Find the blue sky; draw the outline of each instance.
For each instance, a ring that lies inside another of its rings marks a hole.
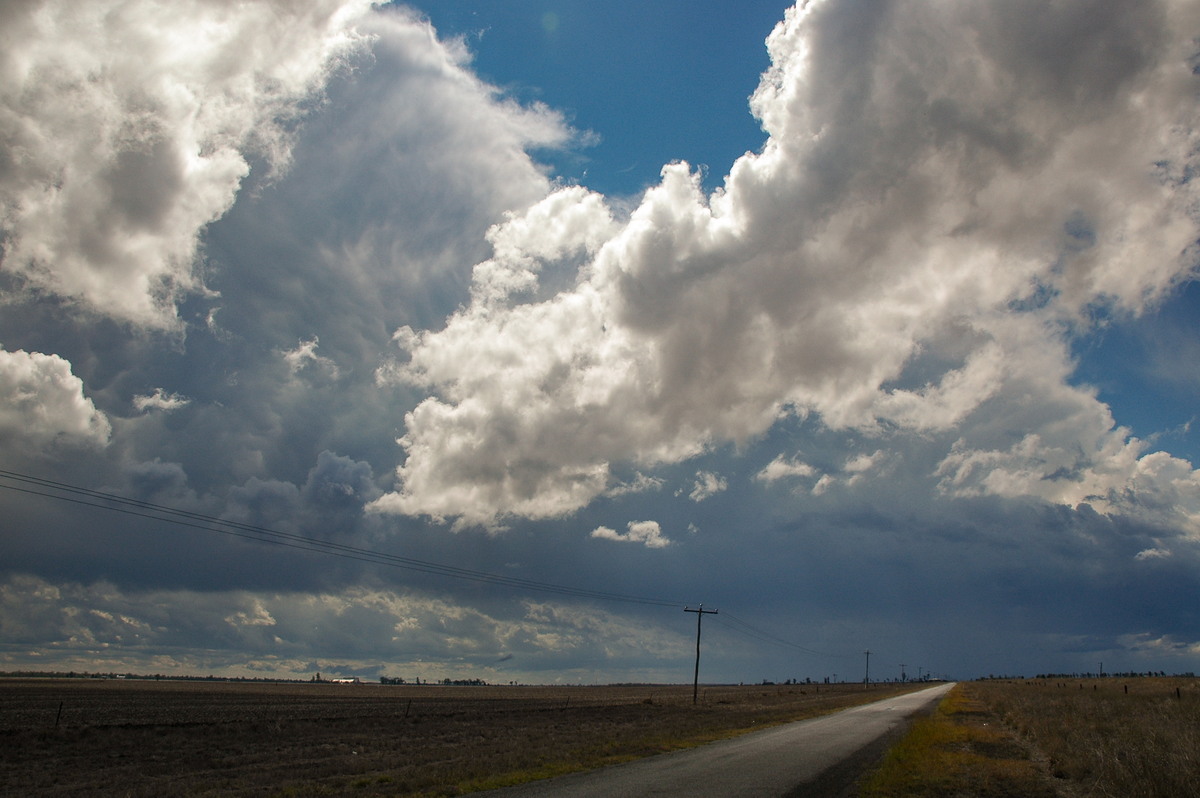
[[[657,182],[661,165],[678,160],[708,167],[707,182],[716,185],[737,157],[762,145],[765,135],[748,110],[746,101],[769,62],[763,41],[789,6],[786,2],[745,2],[735,8],[681,2],[596,4],[583,2],[511,4],[454,2],[432,4],[421,9],[444,36],[461,36],[473,53],[472,67],[481,77],[523,100],[544,102],[564,113],[572,125],[595,133],[595,143],[583,149],[559,155],[545,153],[561,179],[579,182],[605,194],[632,195]]]
[[[689,681],[696,605],[706,605],[704,680],[862,678],[868,648],[872,677],[949,674],[1197,670],[1200,625],[1193,607],[1199,562],[1197,287],[1195,3],[1163,0],[1130,9],[1084,0],[1054,6],[992,2],[628,3],[470,3],[377,6],[365,0],[176,5],[36,2],[1,12],[0,293],[0,668],[311,677],[311,673],[542,682]]]

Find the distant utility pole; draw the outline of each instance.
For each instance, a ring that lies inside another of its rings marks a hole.
[[[718,614],[718,610],[704,610],[702,603],[697,609],[693,609],[685,607],[685,612],[693,612],[697,614],[697,635],[696,654],[693,697],[693,704],[697,704],[698,694],[698,679],[700,656],[701,623],[703,614]]]
[[[864,678],[864,684],[869,684],[869,659],[871,652],[868,650],[865,651],[866,659],[866,670]]]
[[[906,665],[902,663],[898,666],[901,668],[901,681],[903,682],[907,681],[906,675],[905,671]]]

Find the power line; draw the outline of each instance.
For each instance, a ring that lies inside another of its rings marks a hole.
[[[841,659],[858,656],[858,653],[832,653],[814,650],[761,629],[733,615],[725,610],[714,620],[735,632],[742,635],[759,641],[797,650],[810,655],[831,658]]]
[[[201,530],[300,550],[316,552],[375,564],[518,589],[553,593],[580,598],[678,608],[682,602],[567,586],[464,568],[392,554],[282,531],[175,508],[15,472],[0,469],[0,478],[21,484],[6,484],[0,480],[0,488]]]
[[[218,534],[380,565],[521,590],[551,593],[578,598],[666,607],[680,607],[683,602],[568,586],[465,568],[382,552],[180,509],[21,473],[0,469],[0,488],[88,507],[96,508]],[[831,653],[814,650],[761,629],[724,610],[714,618],[732,631],[752,639],[822,657],[839,658],[856,655]],[[6,484],[4,480],[19,484]]]

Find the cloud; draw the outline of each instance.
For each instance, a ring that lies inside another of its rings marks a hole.
[[[841,475],[834,473],[823,473],[812,488],[811,493],[816,496],[823,494],[834,486],[852,487],[860,483],[872,471],[879,471],[888,458],[888,454],[880,449],[870,454],[862,454],[849,458],[843,465],[841,469]]]
[[[334,379],[338,379],[339,371],[336,364],[331,360],[315,353],[320,339],[315,337],[307,341],[300,341],[295,349],[285,351],[281,354],[291,373],[295,375],[306,369],[311,369],[325,374]]]
[[[152,394],[135,396],[133,402],[134,408],[141,412],[149,412],[153,410],[168,411],[175,410],[183,407],[190,403],[188,399],[177,394],[167,392],[161,388],[157,388]]]
[[[103,447],[108,443],[111,432],[110,422],[84,394],[82,381],[73,374],[70,363],[55,355],[21,351],[9,352],[0,347],[0,439],[33,449],[54,444],[64,444],[89,447]]]
[[[186,472],[180,464],[168,462],[156,458],[150,461],[144,461],[127,466],[124,470],[124,476],[132,496],[137,499],[170,506],[177,509],[201,509],[194,492],[189,486]]]
[[[774,460],[756,474],[755,479],[768,483],[787,478],[800,478],[814,476],[817,472],[814,467],[802,461],[789,458],[781,454],[777,456]]]
[[[277,622],[259,600],[255,601],[248,610],[240,610],[225,618],[226,622],[233,626],[274,626]]]
[[[1152,661],[1171,660],[1181,661],[1200,654],[1200,641],[1181,639],[1171,634],[1157,635],[1152,633],[1142,632],[1122,635],[1118,637],[1119,651],[1142,657],[1154,657]]]
[[[510,209],[527,207],[545,195],[551,182],[525,149],[563,147],[575,139],[561,115],[544,106],[520,106],[470,72],[469,55],[459,43],[439,41],[430,26],[413,12],[387,5],[353,23],[364,39],[347,68],[330,75],[321,100],[295,127],[289,170],[268,184],[252,175],[227,213],[203,229],[204,278],[210,293],[179,304],[187,337],[126,339],[91,336],[109,351],[69,353],[77,363],[107,362],[134,349],[138,356],[112,390],[118,403],[127,389],[146,394],[154,385],[192,400],[187,414],[153,414],[125,431],[138,435],[138,456],[179,462],[198,490],[224,495],[228,483],[241,484],[251,477],[300,483],[323,450],[350,456],[383,474],[395,468],[401,413],[415,403],[411,387],[374,379],[391,352],[387,342],[399,324],[437,325],[447,309],[468,299],[469,268],[487,255],[486,232]],[[89,333],[86,316],[75,316],[81,337]]]
[[[357,511],[367,502],[377,497],[379,491],[374,482],[374,477],[370,464],[334,454],[325,450],[318,455],[317,463],[311,470],[301,492],[303,496],[312,507],[343,511],[349,509]]]
[[[449,675],[505,681],[515,677],[545,681],[547,673],[571,673],[573,656],[602,669],[606,664],[663,662],[669,674],[686,650],[686,637],[654,623],[594,607],[578,608],[547,601],[526,601],[491,613],[432,596],[363,587],[309,593],[230,590],[166,590],[134,591],[109,583],[51,582],[34,576],[18,575],[0,578],[0,629],[4,630],[0,662],[6,669],[37,667],[39,658],[28,654],[34,648],[53,654],[58,667],[94,672],[106,671],[180,674],[215,673],[306,679],[316,670],[346,669],[363,676],[398,675],[427,680]],[[521,671],[504,670],[509,676],[498,677],[493,667],[517,659]]]
[[[28,79],[0,80],[0,139],[9,123],[37,133],[45,152],[5,147],[0,159],[0,239],[3,243],[1,340],[11,349],[52,352],[81,379],[84,393],[112,421],[121,445],[109,448],[111,473],[155,459],[176,464],[201,496],[221,496],[252,477],[300,484],[322,451],[350,453],[382,472],[396,466],[397,407],[412,406],[405,390],[373,383],[390,335],[401,320],[429,324],[467,296],[465,269],[486,255],[485,232],[510,209],[526,207],[544,196],[551,182],[525,148],[561,146],[575,139],[561,115],[543,106],[516,104],[469,71],[469,55],[459,43],[440,41],[415,12],[359,2],[309,4],[185,2],[167,11],[160,3],[136,0],[114,9],[37,1],[6,7],[13,26],[0,25],[0,69],[30,68]],[[103,227],[101,216],[125,213],[100,173],[132,143],[106,139],[112,127],[132,139],[160,141],[192,166],[177,186],[156,173],[139,177],[161,208],[213,199],[203,214],[171,215],[139,239],[120,225]],[[63,160],[63,183],[8,169],[6,156]],[[73,105],[33,78],[59,61],[80,97]],[[229,180],[204,170],[210,159],[227,158],[241,166]],[[42,266],[20,254],[36,247],[55,256]],[[113,263],[83,251],[84,239],[112,254]],[[178,291],[152,289],[155,281],[177,281]],[[137,238],[146,245],[133,255],[121,249]],[[183,158],[193,144],[204,152]]]
[[[637,472],[632,480],[615,484],[604,494],[609,497],[615,497],[661,490],[665,483],[663,479]]]
[[[0,9],[0,132],[62,145],[1,152],[0,454],[69,483],[292,534],[532,580],[574,586],[720,602],[708,668],[722,680],[828,675],[836,666],[749,644],[719,618],[743,616],[820,651],[847,652],[844,676],[868,647],[965,675],[1003,661],[1068,671],[1098,649],[1171,668],[1200,635],[1178,608],[1195,594],[1200,474],[1153,432],[1187,420],[1158,400],[1130,411],[1129,364],[1095,358],[1095,346],[1132,331],[1169,342],[1190,326],[1197,215],[1194,5],[1153,0],[1132,11],[1102,3],[808,1],[777,27],[753,109],[770,139],[731,167],[720,189],[689,164],[669,163],[644,196],[613,198],[554,179],[540,153],[587,144],[557,110],[515,100],[475,74],[464,42],[442,40],[418,13],[391,5],[183,2],[168,13],[148,0],[88,8],[31,0]],[[442,678],[671,682],[690,677],[687,618],[675,607],[604,608],[530,601],[442,576],[113,515],[4,490],[3,515],[16,534],[0,536],[0,656],[11,670],[53,660],[62,668],[310,677],[313,670]],[[441,522],[510,532],[476,540],[446,534]],[[227,33],[246,47],[229,60],[214,54]],[[1148,357],[1139,391],[1163,384]],[[1174,326],[1155,303],[1173,291]],[[681,562],[663,570],[642,545]],[[1175,376],[1194,353],[1177,346]]]
[[[991,494],[1010,497],[1031,496],[1074,507],[1086,502],[1099,511],[1123,515],[1200,534],[1200,475],[1188,462],[1163,452],[1147,452],[1148,444],[1130,436],[1129,431],[1116,425],[1109,408],[1097,400],[1093,389],[1068,385],[1071,364],[1064,339],[1053,337],[1034,338],[1030,330],[1012,325],[1004,345],[1013,353],[1005,359],[1007,392],[1015,397],[1028,397],[1027,401],[990,400],[979,413],[979,421],[966,427],[936,468],[940,490],[955,496]]]
[[[791,10],[767,41],[772,62],[751,102],[770,139],[734,164],[722,188],[708,196],[687,164],[670,164],[627,219],[616,220],[600,198],[577,187],[563,189],[492,230],[493,256],[476,267],[472,301],[438,329],[399,335],[409,359],[392,376],[433,393],[406,416],[398,488],[375,503],[378,510],[494,527],[504,517],[552,518],[573,514],[610,488],[615,464],[647,467],[684,461],[725,442],[745,443],[787,416],[812,416],[831,429],[922,434],[987,427],[979,408],[1016,404],[1031,385],[1069,417],[1025,413],[1031,431],[1058,429],[1085,414],[1101,420],[1105,410],[1087,390],[1070,388],[1065,339],[1088,325],[1089,307],[1137,314],[1178,285],[1196,265],[1198,187],[1186,177],[1198,158],[1189,5],[1163,2],[1135,13],[1091,1],[1055,10],[1031,32],[1032,9],[978,2],[945,6],[813,1]],[[571,287],[545,292],[541,278],[578,262]],[[1039,378],[1025,362],[1031,352],[1048,364],[1055,379]],[[1089,440],[1121,438],[1111,423]],[[1120,446],[1104,445],[1094,455],[1121,457]],[[1093,70],[1097,52],[1121,54]],[[1031,481],[1022,489],[1059,501]]]
[[[608,527],[600,526],[592,531],[591,537],[622,542],[628,542],[641,543],[648,548],[665,548],[673,542],[662,535],[660,525],[654,521],[629,522],[627,533],[622,534]]]
[[[700,502],[727,489],[728,484],[725,478],[711,472],[697,472],[693,488],[689,494],[689,498],[694,502]]]
[[[558,634],[568,635],[574,646],[599,645],[607,657],[642,656],[651,651],[653,658],[669,662],[687,654],[686,637],[668,632],[661,628],[631,624],[619,615],[586,607],[573,607],[538,601],[527,601],[525,620],[563,631]]]
[[[8,5],[0,38],[0,136],[6,143],[5,166],[0,171],[0,223],[4,229],[3,269],[20,277],[30,290],[47,291],[77,302],[92,312],[151,327],[177,326],[175,301],[183,292],[202,289],[194,264],[200,230],[229,210],[254,158],[281,169],[287,164],[294,122],[334,70],[363,43],[352,26],[370,7],[370,0],[323,0],[300,7],[274,0],[232,4],[192,1],[167,5],[149,0],[110,4],[40,0]]]

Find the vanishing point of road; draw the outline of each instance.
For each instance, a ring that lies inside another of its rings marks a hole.
[[[894,697],[826,716],[782,725],[723,741],[588,772],[482,793],[495,798],[679,798],[701,796],[708,798],[831,798],[845,794],[862,770],[878,757],[893,734],[904,728],[910,715],[928,709],[954,685],[943,684],[920,691]]]

